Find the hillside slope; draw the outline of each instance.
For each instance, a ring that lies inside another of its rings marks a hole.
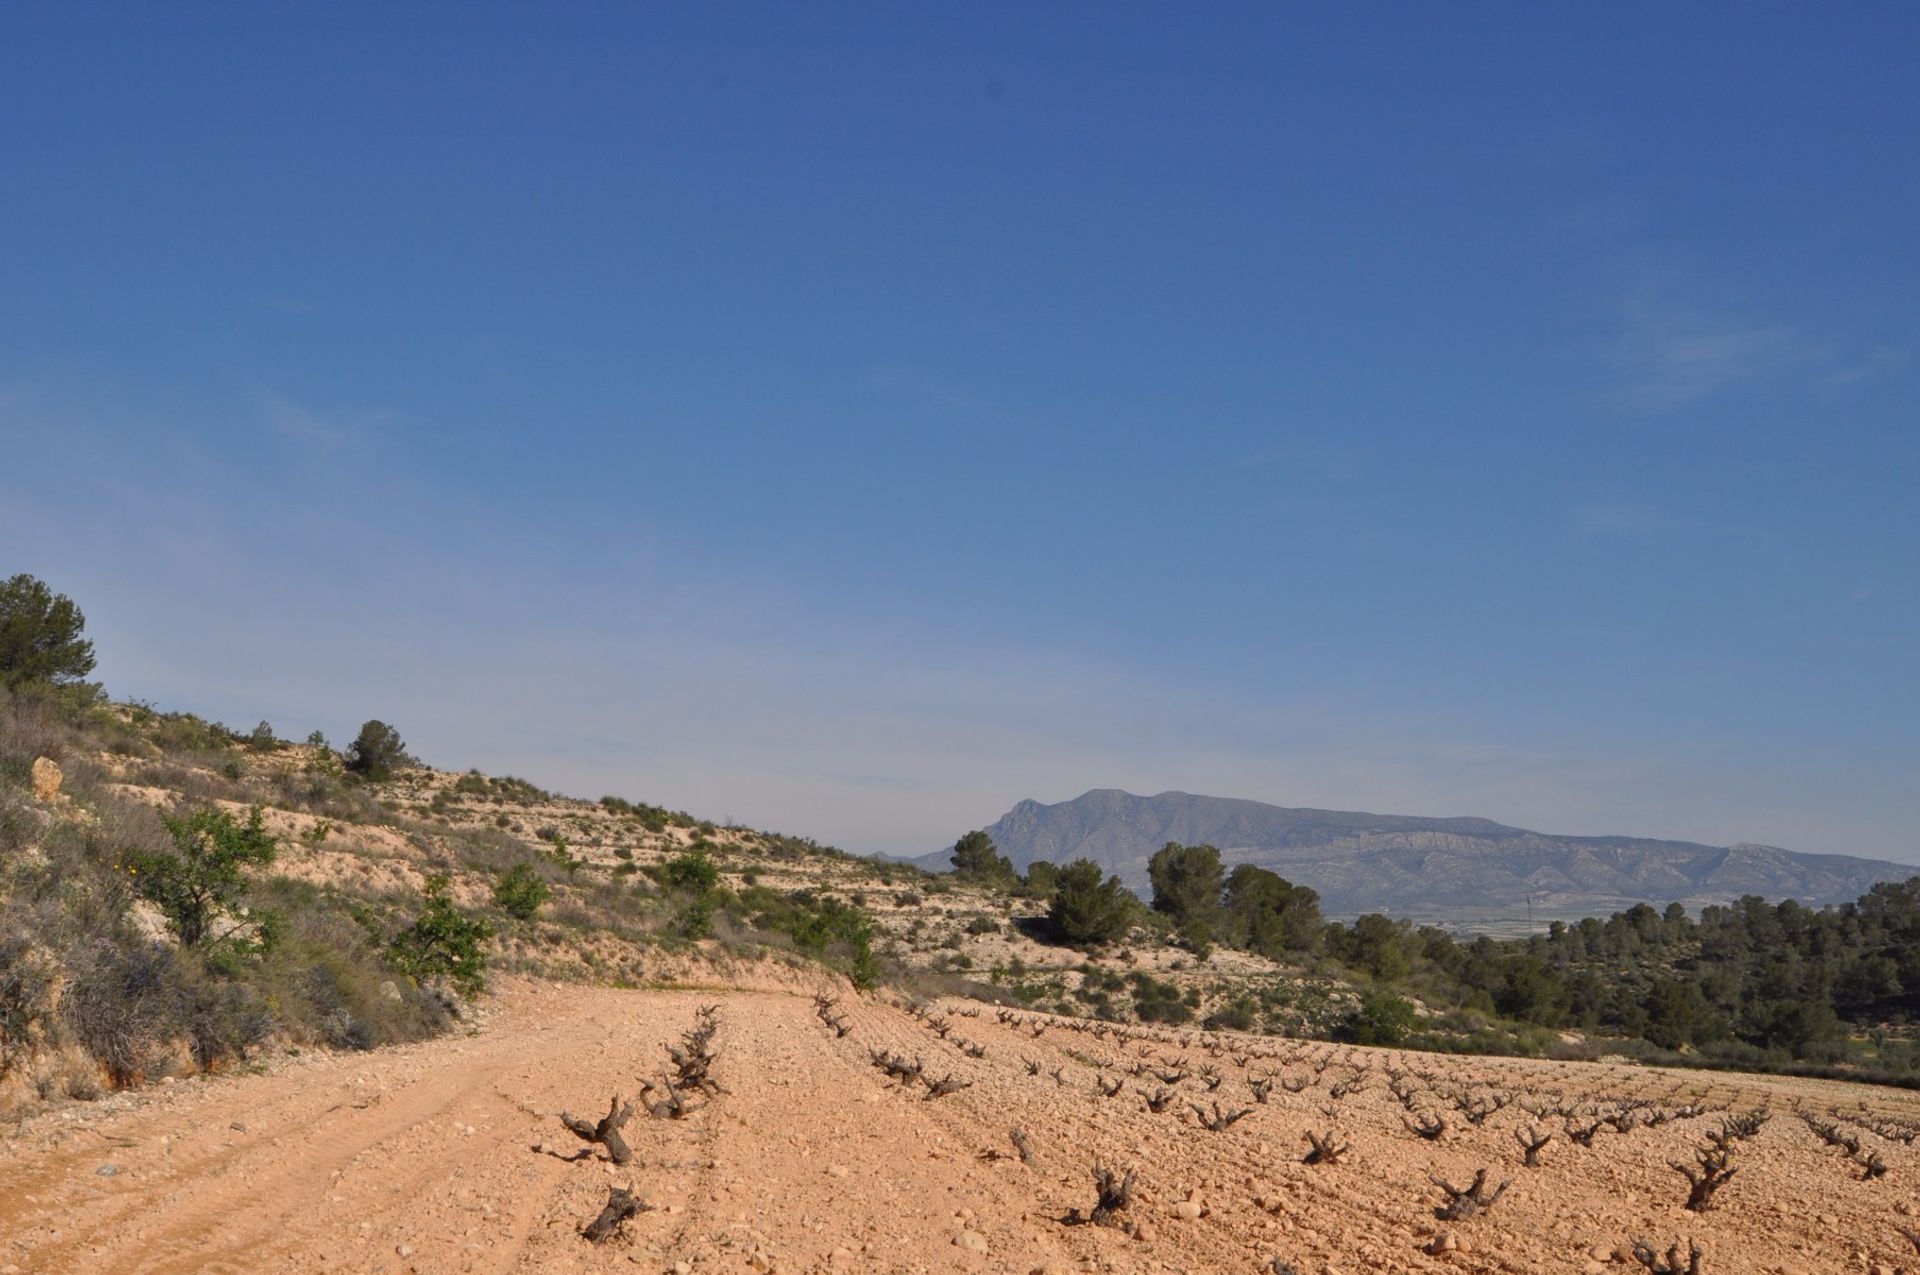
[[[339,755],[324,745],[243,736],[191,716],[111,703],[68,714],[0,691],[0,1120],[56,1103],[254,1061],[287,1047],[367,1049],[458,1029],[462,1011],[451,989],[398,963],[392,944],[416,922],[436,881],[455,910],[491,930],[478,949],[493,973],[652,987],[684,980],[685,969],[844,975],[928,993],[947,991],[1122,1017],[1141,1011],[1196,1021],[1234,1002],[1269,1029],[1325,1034],[1354,1001],[1336,975],[1303,971],[1240,952],[1197,963],[1142,925],[1123,956],[1099,961],[1038,935],[1045,903],[842,853],[804,838],[721,825],[614,796],[591,802],[548,793],[522,780],[407,765],[380,783],[342,773]],[[164,818],[216,811],[243,823],[255,812],[276,850],[238,885],[239,906],[280,922],[270,951],[213,953],[183,943],[165,915],[135,888],[134,855],[177,851]],[[510,911],[499,890],[514,879],[540,892],[524,912]]]
[[[1729,902],[1747,893],[1817,905],[1851,900],[1882,880],[1901,880],[1916,874],[1915,867],[1836,855],[1803,854],[1761,845],[1709,846],[1690,842],[1615,836],[1560,836],[1511,827],[1481,818],[1429,818],[1274,806],[1254,801],[1169,792],[1149,797],[1103,788],[1054,805],[1024,800],[985,830],[1019,868],[1038,858],[1059,864],[1085,856],[1143,889],[1148,858],[1168,841],[1219,846],[1226,864],[1254,863],[1319,891],[1330,914],[1383,910],[1411,916],[1526,908],[1530,895],[1540,916],[1602,915],[1643,901],[1659,905],[1678,900],[1690,907]],[[916,860],[924,867],[943,869],[945,854]]]

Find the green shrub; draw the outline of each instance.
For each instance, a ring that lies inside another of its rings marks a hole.
[[[404,979],[395,980],[387,958],[386,941],[376,920],[353,902],[310,883],[282,877],[262,883],[261,894],[288,918],[287,931],[271,953],[248,971],[248,979],[271,1005],[290,1038],[342,1048],[361,1049],[428,1037],[444,1029],[450,1018],[441,1000]]]
[[[1212,926],[1206,921],[1189,917],[1179,923],[1176,932],[1177,942],[1202,962],[1209,960],[1214,950]]]
[[[194,714],[185,712],[155,713],[151,720],[150,730],[154,742],[166,753],[210,752],[224,749],[239,741],[222,725],[208,722]]]
[[[1210,1030],[1230,1030],[1244,1032],[1251,1030],[1256,1022],[1256,1007],[1248,997],[1241,995],[1218,1009],[1206,1018],[1203,1025]]]
[[[711,898],[705,895],[697,895],[687,900],[682,906],[676,918],[676,927],[681,936],[694,940],[709,938],[713,932],[714,907]]]
[[[1398,1045],[1405,1040],[1415,1023],[1414,1008],[1407,1000],[1370,988],[1362,994],[1361,1003],[1337,1027],[1334,1034],[1336,1039],[1355,1044],[1386,1046]]]
[[[784,894],[767,887],[750,887],[739,896],[738,905],[747,912],[756,928],[786,933],[799,948],[843,970],[860,989],[871,988],[878,980],[878,964],[871,947],[873,919],[863,910],[830,897],[817,897],[805,890]]]
[[[1157,1022],[1177,1025],[1187,1023],[1192,1017],[1192,1008],[1182,996],[1177,984],[1156,979],[1144,972],[1136,972],[1128,976],[1133,992],[1135,1014],[1143,1022]]]
[[[162,816],[173,845],[172,851],[129,851],[122,860],[138,894],[158,905],[170,928],[184,946],[236,955],[256,953],[270,948],[279,920],[271,911],[243,912],[250,884],[243,869],[271,864],[278,853],[278,840],[265,830],[262,808],[254,806],[244,826],[228,811],[209,805],[182,817]]]
[[[566,838],[556,832],[551,839],[553,843],[551,848],[538,852],[543,859],[573,876],[585,865],[585,860],[571,854]]]
[[[529,864],[522,863],[499,875],[493,885],[494,903],[519,921],[530,921],[536,916],[540,908],[551,897],[552,889]]]
[[[448,898],[449,877],[438,874],[428,877],[423,908],[414,922],[394,937],[387,950],[393,967],[419,983],[442,976],[463,996],[471,1000],[483,990],[486,958],[480,946],[493,934],[489,924],[464,913]]]
[[[702,850],[690,850],[660,865],[657,878],[662,885],[671,890],[703,895],[712,891],[719,885],[720,867]]]

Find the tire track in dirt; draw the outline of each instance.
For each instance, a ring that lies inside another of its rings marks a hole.
[[[444,1041],[381,1055],[347,1055],[271,1077],[216,1080],[127,1117],[123,1138],[139,1150],[111,1158],[130,1162],[102,1191],[61,1191],[61,1183],[91,1183],[98,1157],[82,1146],[49,1155],[31,1170],[32,1190],[13,1193],[0,1221],[1,1253],[24,1270],[104,1269],[154,1273],[262,1269],[261,1261],[313,1249],[341,1248],[340,1237],[367,1236],[360,1249],[398,1228],[394,1201],[414,1201],[431,1187],[470,1174],[473,1165],[508,1164],[538,1168],[531,1196],[536,1203],[566,1169],[557,1159],[537,1167],[521,1137],[530,1117],[502,1095],[509,1082],[525,1087],[547,1052],[575,1050],[583,1035],[577,1027],[524,1040],[505,1032],[481,1040]],[[503,1213],[524,1234],[533,1212],[526,1183],[502,1197],[518,1203]],[[236,1109],[246,1127],[209,1148],[205,1129],[227,1130]],[[513,1262],[471,1263],[472,1270],[507,1270]]]
[[[625,991],[515,983],[500,994],[484,1032],[375,1054],[294,1058],[271,1075],[198,1080],[47,1117],[0,1144],[0,1267],[42,1273],[460,1275],[631,1271],[900,1272],[1024,1275],[1033,1270],[1257,1272],[1276,1254],[1303,1270],[1514,1273],[1592,1268],[1591,1249],[1634,1238],[1700,1237],[1716,1270],[1793,1268],[1814,1275],[1903,1262],[1896,1225],[1911,1225],[1920,1149],[1887,1144],[1888,1179],[1866,1183],[1790,1117],[1793,1103],[1914,1114],[1913,1096],[1853,1086],[1511,1060],[1457,1059],[1191,1032],[1095,1036],[1087,1026],[952,1004],[940,1027],[879,1000],[845,996],[846,1038],[821,1026],[805,996],[786,991]],[[1737,1106],[1773,1105],[1777,1118],[1741,1151],[1744,1171],[1712,1214],[1683,1215],[1669,1159],[1683,1157],[1720,1118],[1696,1115],[1580,1147],[1556,1139],[1540,1169],[1519,1169],[1511,1130],[1534,1117],[1516,1108],[1427,1144],[1407,1133],[1381,1077],[1390,1068],[1423,1077],[1431,1101],[1455,1087],[1582,1104],[1703,1094]],[[613,1092],[632,1099],[704,1003],[720,1005],[717,1076],[728,1092],[682,1121],[634,1119],[632,1165],[563,1161],[582,1147],[559,1127],[557,1111],[597,1112]],[[1058,1223],[1091,1202],[1093,1163],[1139,1169],[1142,1195],[1130,1212],[1152,1235]],[[1430,1173],[1464,1182],[1481,1165],[1516,1184],[1496,1210],[1462,1225],[1436,1223]],[[578,1237],[613,1185],[630,1186],[655,1206],[598,1249]],[[887,1080],[870,1060],[874,1048],[922,1057],[931,1078],[951,1073],[969,1086],[937,1100]],[[1331,1127],[1354,1146],[1333,1166],[1301,1166],[1301,1132]],[[1188,1105],[1214,1101],[1252,1114],[1222,1133],[1200,1129]],[[1177,1074],[1178,1107],[1152,1115],[1138,1092],[1162,1081],[1134,1066]],[[1301,1078],[1309,1088],[1254,1103],[1250,1076]],[[1011,1128],[1024,1128],[1039,1156],[1031,1166],[1012,1155]],[[1422,1249],[1443,1230],[1466,1246],[1440,1255]],[[1332,1084],[1371,1069],[1372,1078],[1336,1100]],[[1099,1077],[1126,1079],[1111,1099],[1095,1089]]]

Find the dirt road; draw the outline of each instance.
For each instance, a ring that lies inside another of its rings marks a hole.
[[[1267,1271],[1276,1255],[1301,1271],[1638,1271],[1608,1252],[1635,1237],[1700,1239],[1712,1272],[1920,1270],[1897,1227],[1912,1226],[1920,1157],[1912,1146],[1874,1141],[1890,1171],[1865,1181],[1789,1113],[1794,1101],[1915,1113],[1912,1097],[1863,1089],[1614,1068],[1441,1059],[1275,1041],[1207,1050],[1203,1039],[1140,1041],[996,1022],[992,1010],[946,1020],[946,1037],[904,1011],[847,997],[848,1036],[823,1029],[805,995],[594,990],[528,984],[505,989],[480,1033],[381,1053],[291,1058],[268,1074],[200,1079],[43,1118],[0,1144],[0,1270],[41,1273],[695,1271]],[[1771,1105],[1776,1113],[1711,1213],[1681,1212],[1686,1186],[1666,1161],[1689,1158],[1714,1116],[1681,1119],[1581,1146],[1557,1136],[1537,1169],[1520,1169],[1513,1131],[1533,1119],[1516,1106],[1431,1144],[1408,1133],[1381,1075],[1399,1066],[1425,1070],[1436,1095],[1456,1083],[1524,1095]],[[631,1098],[704,1003],[721,1005],[717,1076],[730,1092],[683,1121],[634,1119],[631,1166],[568,1160],[584,1147],[559,1125],[560,1109],[597,1119],[614,1093]],[[1139,1170],[1141,1235],[1056,1220],[1091,1201],[1095,1161]],[[1480,1165],[1516,1183],[1495,1209],[1458,1225],[1435,1221],[1433,1173],[1463,1184]],[[935,1100],[888,1082],[869,1060],[872,1049],[895,1050],[972,1086]],[[653,1206],[599,1249],[578,1236],[614,1185],[629,1185]],[[1354,1148],[1334,1166],[1302,1165],[1303,1132],[1333,1128]],[[1192,1103],[1251,1112],[1222,1133],[1199,1127]],[[1142,1100],[1170,1066],[1178,1101],[1154,1115]],[[1253,1101],[1248,1081],[1293,1077],[1304,1087]],[[1008,1135],[1024,1130],[1035,1158],[1023,1164]]]

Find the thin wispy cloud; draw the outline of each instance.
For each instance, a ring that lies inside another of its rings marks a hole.
[[[1858,359],[1834,372],[1830,379],[1836,384],[1848,385],[1878,377],[1896,374],[1904,370],[1911,361],[1911,351],[1882,345],[1873,347]]]
[[[1789,324],[1673,306],[1656,297],[1642,294],[1619,305],[1617,313],[1623,328],[1609,353],[1616,381],[1606,397],[1616,405],[1637,411],[1663,412],[1681,409],[1807,363],[1815,351],[1803,333]]]
[[[367,438],[384,425],[390,425],[398,419],[395,413],[382,409],[365,409],[345,411],[322,411],[295,401],[281,393],[263,386],[255,386],[253,395],[261,417],[268,426],[286,439],[311,446],[338,448]]]

